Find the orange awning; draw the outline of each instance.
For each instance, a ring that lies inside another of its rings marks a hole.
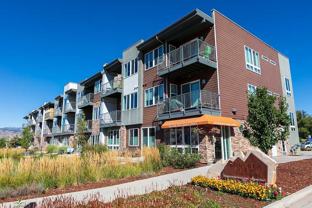
[[[203,115],[199,117],[180,119],[166,121],[162,124],[161,128],[165,129],[168,128],[182,127],[187,126],[206,125],[213,125],[226,126],[239,127],[240,125],[240,123],[232,118],[219,116],[205,115]]]

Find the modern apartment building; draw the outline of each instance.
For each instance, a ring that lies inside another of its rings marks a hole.
[[[60,127],[61,132],[56,134],[52,131],[53,138],[67,138],[63,144],[70,145],[69,139],[74,135],[77,118],[83,113],[87,121],[88,126],[86,134],[90,136],[90,144],[106,144],[110,149],[140,151],[143,146],[154,146],[158,143],[164,143],[181,151],[188,150],[202,154],[203,162],[209,162],[220,159],[229,159],[235,152],[248,150],[251,146],[248,140],[243,137],[239,127],[246,120],[248,112],[247,105],[247,93],[251,93],[258,87],[266,87],[271,94],[286,97],[289,107],[289,113],[291,120],[291,133],[287,142],[283,144],[278,144],[272,149],[271,154],[276,155],[289,151],[289,147],[299,142],[289,61],[287,57],[258,38],[216,10],[213,10],[211,16],[197,9],[156,34],[145,41],[141,40],[123,51],[120,59],[116,59],[103,66],[103,70],[78,84],[69,83],[65,88],[63,96],[58,96],[54,101],[54,126]],[[48,112],[45,106],[27,115],[27,119],[37,119],[41,109]],[[59,105],[59,100],[63,100],[63,106]],[[61,115],[56,113],[59,106]],[[36,121],[36,128],[41,125]]]

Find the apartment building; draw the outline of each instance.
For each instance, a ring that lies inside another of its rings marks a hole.
[[[251,146],[248,140],[242,136],[240,129],[241,124],[246,120],[248,114],[247,101],[247,93],[253,93],[257,87],[267,87],[268,93],[278,96],[285,96],[289,107],[289,114],[291,121],[291,133],[287,142],[275,144],[270,154],[278,155],[288,151],[291,146],[299,142],[291,75],[289,61],[287,57],[216,10],[210,15],[196,9],[179,20],[151,37],[145,41],[141,40],[123,51],[120,59],[116,59],[103,66],[103,70],[76,85],[69,90],[64,90],[64,95],[56,99],[63,99],[63,109],[61,117],[61,130],[64,139],[64,130],[71,129],[69,137],[73,136],[77,119],[83,113],[87,121],[88,126],[86,134],[90,136],[90,144],[105,144],[111,149],[123,151],[130,150],[139,153],[143,146],[154,146],[160,142],[176,148],[183,152],[187,150],[201,154],[204,162],[210,162],[221,159],[225,160],[232,156],[235,152],[248,150]],[[26,118],[38,117],[40,109],[34,113]],[[65,110],[69,105],[73,107],[71,111]],[[54,103],[54,115],[56,111],[57,103]],[[76,107],[72,102],[78,102]]]

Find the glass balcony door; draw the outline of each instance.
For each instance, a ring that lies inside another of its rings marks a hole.
[[[184,104],[185,108],[191,108],[198,107],[198,106],[200,102],[200,84],[199,80],[196,81],[187,83],[183,84],[182,83],[181,90],[181,94],[185,95],[184,96]]]

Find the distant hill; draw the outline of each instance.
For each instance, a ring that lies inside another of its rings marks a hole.
[[[7,138],[11,138],[17,135],[20,135],[22,130],[22,128],[14,127],[2,127],[4,128],[0,128],[0,138],[4,137]]]

